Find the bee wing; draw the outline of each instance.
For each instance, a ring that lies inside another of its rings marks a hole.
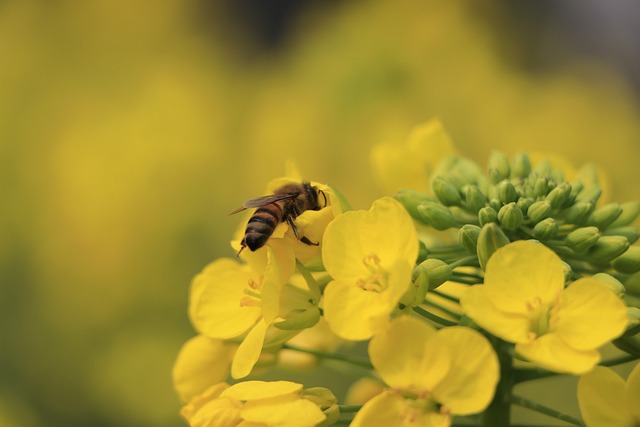
[[[251,199],[245,202],[243,206],[231,212],[229,215],[232,215],[242,211],[248,208],[258,208],[278,201],[297,197],[299,195],[296,193],[286,193],[284,194],[274,194]]]

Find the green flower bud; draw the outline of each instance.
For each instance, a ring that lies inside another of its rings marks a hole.
[[[527,211],[527,215],[535,224],[542,220],[548,217],[552,209],[549,201],[545,200],[541,200],[533,203]]]
[[[612,267],[618,271],[622,273],[631,274],[640,271],[640,246],[630,246],[623,254],[616,258],[611,262]]]
[[[596,204],[602,194],[602,190],[598,185],[594,185],[590,187],[585,187],[577,196],[577,200],[582,201],[589,201]]]
[[[579,253],[584,253],[596,243],[600,237],[600,231],[595,227],[583,227],[575,230],[568,234],[565,239],[566,244],[576,252]]]
[[[425,243],[423,241],[419,240],[419,249],[417,263],[419,263],[425,260],[428,256],[429,252],[427,248]]]
[[[458,234],[458,238],[460,243],[465,249],[471,253],[476,253],[477,249],[477,243],[481,228],[475,225],[469,224],[464,224],[460,229]]]
[[[592,277],[597,280],[604,284],[619,298],[623,298],[626,292],[625,288],[621,282],[612,276],[608,274],[604,273],[598,273],[592,276]]]
[[[546,198],[551,204],[552,208],[557,209],[561,208],[568,202],[571,191],[571,186],[568,184],[563,182],[549,192]]]
[[[536,181],[534,185],[533,192],[533,196],[537,198],[539,198],[543,197],[547,195],[549,190],[547,178],[543,177],[539,177]]]
[[[627,296],[632,295],[640,298],[640,273],[636,273],[631,275],[625,280],[624,285],[627,292]]]
[[[461,204],[461,195],[456,186],[443,177],[439,176],[434,179],[432,185],[433,190],[438,199],[443,205],[448,206],[456,206]]]
[[[571,280],[573,273],[571,266],[567,263],[563,261],[561,261],[563,265],[564,273],[564,279],[565,283],[569,282]]]
[[[502,227],[508,230],[516,230],[521,226],[524,221],[524,216],[521,210],[517,207],[516,203],[510,203],[503,206],[498,213],[498,220]]]
[[[504,153],[496,151],[493,151],[490,155],[488,162],[489,175],[493,183],[497,183],[505,179],[509,178],[510,174],[510,169],[508,157]]]
[[[533,233],[535,238],[542,241],[547,240],[554,239],[557,235],[559,227],[555,219],[551,218],[548,218],[542,221],[541,221],[534,226]]]
[[[530,207],[534,202],[535,201],[531,198],[527,197],[520,197],[516,203],[517,207],[524,213],[527,212]]]
[[[484,226],[485,224],[497,222],[497,211],[491,207],[485,207],[481,209],[480,209],[478,213],[478,219],[481,226]]]
[[[403,305],[413,307],[420,305],[424,300],[429,289],[429,277],[426,269],[422,268],[418,265],[413,269],[412,276],[412,283],[410,289],[402,296],[400,301]]]
[[[626,226],[631,224],[637,219],[640,214],[640,201],[633,201],[631,202],[627,202],[620,205],[622,212],[620,216],[609,226],[613,227],[617,227]]]
[[[589,201],[579,201],[568,208],[565,212],[565,219],[567,223],[575,224],[580,225],[585,224],[588,218],[594,210],[595,206],[593,202]]]
[[[622,236],[601,236],[598,240],[588,251],[587,255],[597,262],[606,263],[623,254],[630,246],[626,238]]]
[[[496,198],[491,198],[489,201],[489,207],[493,208],[496,212],[499,211],[502,206],[503,206],[502,202]]]
[[[434,202],[437,200],[435,198],[414,190],[408,189],[400,189],[395,195],[395,199],[397,200],[402,204],[412,217],[418,219],[420,215],[417,210],[418,205],[425,202]]]
[[[426,224],[438,230],[445,230],[454,226],[455,224],[455,220],[451,211],[446,207],[434,202],[425,202],[417,206],[418,215],[417,219]]]
[[[477,254],[480,265],[483,270],[485,269],[488,261],[493,253],[498,249],[510,243],[508,238],[496,223],[488,223],[483,226],[478,237],[477,248]]]
[[[504,204],[515,202],[518,198],[518,194],[514,186],[511,182],[507,180],[503,180],[497,184],[498,197],[500,201]]]
[[[640,308],[634,306],[632,307],[627,307],[627,314],[629,321],[629,327],[633,327],[636,326],[640,324]],[[636,332],[636,333],[640,332],[640,331]]]
[[[598,208],[591,214],[587,221],[588,224],[595,226],[602,230],[606,229],[609,225],[613,223],[622,213],[622,209],[618,203],[612,203],[605,205]]]
[[[277,328],[283,330],[299,330],[309,328],[315,325],[320,319],[320,312],[317,306],[313,305],[305,310],[297,310],[291,313],[282,321],[274,323]]]
[[[531,170],[531,163],[529,157],[526,153],[522,152],[518,152],[515,156],[512,165],[511,172],[513,176],[526,177],[530,174]]]
[[[539,176],[548,177],[552,174],[553,170],[552,166],[551,168],[551,163],[546,159],[542,159],[541,161],[537,162],[537,165],[533,168],[532,172]]]
[[[477,186],[473,185],[465,185],[462,190],[465,197],[465,205],[466,209],[472,212],[477,212],[486,205],[486,197]]]
[[[635,243],[640,237],[640,228],[633,226],[627,226],[623,227],[613,228],[608,228],[602,235],[620,235],[626,237],[630,244]]]
[[[446,263],[438,259],[427,259],[416,267],[414,270],[414,276],[417,269],[426,273],[428,277],[428,288],[433,290],[451,278],[452,272],[452,268]]]
[[[337,399],[333,393],[329,389],[322,387],[311,387],[302,391],[302,396],[303,398],[311,401],[323,411],[328,418],[317,426],[319,427],[327,427],[334,424],[338,420],[340,413]]]

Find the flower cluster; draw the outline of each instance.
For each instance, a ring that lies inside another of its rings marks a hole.
[[[588,426],[597,426],[611,415],[608,405],[591,403],[599,399],[609,401],[602,391],[637,397],[638,367],[630,377],[626,392],[622,379],[597,366],[601,362],[600,347],[611,342],[625,353],[606,365],[632,361],[640,357],[640,246],[632,246],[640,234],[634,222],[640,213],[640,203],[597,203],[605,197],[594,168],[586,167],[577,172],[555,157],[537,159],[520,152],[511,159],[500,153],[491,154],[486,175],[476,163],[459,156],[437,120],[416,128],[405,144],[375,147],[372,158],[379,183],[396,194],[376,199],[368,210],[352,210],[337,190],[318,183],[308,185],[324,202],[320,205],[290,205],[293,196],[252,199],[250,207],[265,199],[270,213],[249,213],[231,246],[238,252],[245,232],[269,232],[264,247],[239,252],[238,259],[218,258],[193,279],[188,314],[199,335],[186,342],[173,368],[176,390],[185,404],[181,414],[193,426],[326,426],[336,423],[358,426],[449,426],[456,417],[483,426],[508,426],[510,406],[513,402],[581,426],[583,421],[512,394],[516,383],[556,375],[583,375],[577,394]],[[277,366],[305,366],[325,359],[351,366],[353,388],[341,404],[327,387],[308,388],[290,381],[259,381],[260,375]],[[301,179],[281,178],[268,185],[270,193]],[[624,416],[628,421],[639,415],[632,403]],[[365,358],[364,349],[348,342],[369,341]]]

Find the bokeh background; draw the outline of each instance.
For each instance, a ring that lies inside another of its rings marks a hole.
[[[259,0],[65,1],[3,0],[0,9],[0,426],[181,426],[179,402],[172,389],[170,371],[179,348],[193,333],[186,314],[189,280],[213,258],[233,255],[228,242],[239,220],[226,214],[246,199],[262,194],[267,181],[283,174],[285,162],[293,158],[306,178],[335,184],[356,208],[365,208],[380,194],[369,167],[369,149],[378,142],[402,141],[414,125],[438,115],[462,152],[483,163],[493,148],[512,154],[519,150],[554,151],[579,164],[593,161],[608,172],[613,200],[639,199],[640,94],[640,6],[632,0],[500,1],[371,0],[327,1]],[[575,397],[567,396],[568,405],[575,414]],[[552,405],[559,397],[545,394]]]

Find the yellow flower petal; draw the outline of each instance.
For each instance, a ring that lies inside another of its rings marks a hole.
[[[247,335],[238,348],[232,363],[231,370],[231,374],[234,379],[243,378],[250,374],[261,353],[267,328],[267,324],[262,318]]]
[[[351,427],[365,427],[378,426],[399,427],[403,425],[403,418],[399,415],[405,406],[403,397],[399,394],[388,390],[374,397],[366,403],[358,412],[351,423]]]
[[[412,405],[412,401],[404,398],[398,393],[391,390],[387,390],[368,401],[356,415],[351,423],[351,427],[448,427],[450,424],[450,416],[432,411],[423,412],[422,408]]]
[[[401,316],[391,322],[387,328],[373,337],[369,345],[369,354],[373,364],[383,381],[391,387],[418,393],[432,390],[448,373],[452,356],[446,346],[441,346],[435,338],[436,334],[435,329],[429,325],[415,318],[407,316]]]
[[[178,394],[183,401],[187,402],[196,395],[200,394],[209,387],[227,379],[232,359],[236,346],[221,340],[214,339],[201,335],[192,338],[185,343],[179,353],[172,372],[174,385]]]
[[[225,258],[221,258],[208,265],[205,270],[194,278],[191,289],[189,310],[189,314],[195,328],[203,334],[213,338],[226,339],[236,337],[244,333],[252,327],[261,315],[261,308],[257,305],[242,304],[249,282],[257,279],[247,265],[241,265],[237,261]]]
[[[529,344],[516,344],[516,353],[530,361],[542,367],[553,371],[569,373],[577,375],[582,374],[593,368],[600,360],[600,356],[597,350],[587,350],[581,351],[569,346],[556,334],[550,333],[538,338]]]
[[[497,309],[503,312],[517,314],[528,314],[528,307],[531,302],[539,301],[543,306],[554,303],[559,293],[564,289],[564,269],[560,258],[552,251],[545,246],[535,241],[516,241],[497,250],[491,257],[487,265],[484,282],[486,287],[487,295]]]
[[[267,426],[280,427],[313,427],[325,420],[326,416],[320,408],[309,400],[301,398],[298,396],[292,396],[273,399],[269,399],[247,402],[241,413],[242,417],[249,422],[262,423]]]
[[[374,332],[381,329],[387,322],[391,310],[386,299],[379,293],[365,290],[347,283],[333,281],[326,286],[324,294],[324,316],[331,330],[341,338],[349,340],[364,340],[370,338]]]
[[[640,424],[640,363],[637,363],[627,379],[625,391],[626,406],[633,416],[636,426]]]
[[[530,325],[530,321],[529,317],[522,314],[511,314],[498,310],[492,303],[493,301],[488,298],[486,291],[486,285],[474,285],[469,288],[460,299],[460,303],[466,314],[470,317],[483,328],[496,336],[501,338],[506,341],[514,343],[525,343],[530,341],[529,333]]]
[[[201,394],[196,396],[185,406],[181,410],[181,414],[189,423],[193,427],[231,427],[236,426],[242,422],[240,411],[242,404],[236,400],[228,398],[220,398],[220,394],[229,387],[227,383],[221,383],[209,388]]]
[[[322,256],[326,270],[333,278],[350,282],[354,282],[371,274],[366,262],[366,257],[376,256],[381,269],[389,271],[397,259],[405,259],[410,265],[415,262],[418,252],[418,240],[414,224],[410,216],[398,201],[389,197],[384,197],[375,201],[369,211],[352,211],[344,213],[331,222],[327,227],[323,243]]]
[[[611,369],[603,367],[595,367],[592,371],[585,374],[579,379],[577,390],[578,402],[583,419],[588,427],[633,427],[634,423],[631,415],[627,409],[624,398],[625,381]],[[632,405],[638,408],[638,400]]]
[[[446,376],[436,387],[433,391],[435,399],[454,414],[465,415],[479,412],[485,409],[492,400],[499,377],[499,364],[496,355],[487,339],[478,332],[469,328],[456,326],[439,330],[436,334],[438,339],[450,349],[451,361],[451,367]]]
[[[623,302],[619,299],[604,285],[596,279],[587,278],[578,280],[570,284],[562,294],[561,300],[557,308],[557,324],[552,326],[553,330],[562,340],[575,349],[582,350],[594,349],[615,338],[623,333],[628,321],[626,308]]]
[[[290,394],[299,393],[303,388],[304,385],[288,381],[248,381],[240,382],[231,386],[221,393],[221,397],[230,397],[235,399],[244,401],[279,397]]]
[[[274,251],[272,247],[266,246],[267,260],[267,264],[265,269],[261,295],[261,305],[263,318],[267,324],[270,324],[277,316],[280,310],[280,300],[283,283],[281,280],[278,264],[276,262]]]

